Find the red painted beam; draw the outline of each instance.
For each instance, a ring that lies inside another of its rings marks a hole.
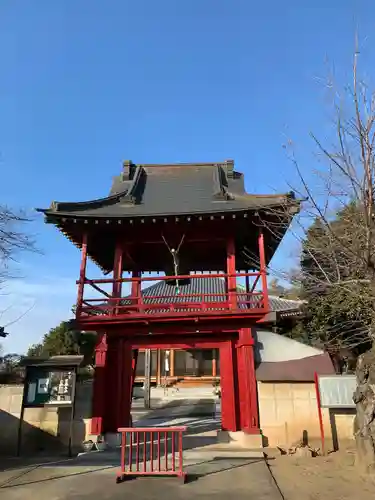
[[[211,335],[207,335],[203,336],[198,334],[194,337],[185,337],[180,340],[176,339],[176,336],[157,336],[159,338],[153,338],[156,337],[152,335],[141,337],[138,336],[131,340],[134,348],[165,349],[196,349],[202,348],[213,349],[218,347],[224,341],[237,339],[237,334],[233,332],[229,333],[223,333],[217,336]]]
[[[116,280],[108,278],[102,279],[91,279],[87,280],[87,283],[91,282],[98,284],[109,283],[113,283],[114,281],[129,282],[140,280],[143,282],[152,281],[163,281],[177,279],[181,280],[192,279],[199,279],[216,278],[245,277],[247,276],[252,277],[256,277],[260,275],[260,272],[242,273],[236,273],[234,272],[230,274],[226,273],[195,274],[172,276],[159,276],[145,277],[139,278],[135,277],[123,278]],[[79,282],[77,280],[77,285]]]
[[[240,312],[236,312],[220,314],[192,314],[190,315],[175,313],[168,315],[144,315],[140,316],[136,315],[106,316],[82,316],[77,318],[77,323],[83,329],[94,328],[104,328],[117,327],[121,326],[122,329],[134,329],[134,327],[145,329],[164,328],[168,328],[168,325],[182,325],[187,323],[194,324],[197,329],[203,328],[208,324],[219,324],[225,329],[232,329],[246,325],[257,322],[266,315],[264,309],[253,310],[248,309]]]
[[[136,343],[135,348],[159,349],[181,349],[185,350],[194,349],[214,349],[220,347],[221,340],[214,342],[203,342],[199,341],[191,342],[179,343],[174,341],[166,342],[160,342],[154,343],[152,342]]]

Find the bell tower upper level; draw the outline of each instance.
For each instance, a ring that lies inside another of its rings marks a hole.
[[[292,193],[277,195],[257,195],[245,193],[243,174],[234,170],[234,161],[229,160],[219,163],[171,164],[135,164],[130,161],[124,162],[121,174],[114,178],[108,197],[85,202],[53,202],[49,209],[39,209],[45,214],[46,222],[53,224],[82,251],[76,314],[77,323],[83,329],[107,330],[109,326],[122,324],[122,328],[161,328],[169,321],[180,321],[194,325],[217,322],[221,324],[232,321],[240,322],[246,318],[261,319],[268,311],[268,301],[266,268],[294,215],[299,211],[299,202]],[[221,277],[224,284],[223,290],[205,290],[199,285],[209,272],[214,278]],[[141,291],[154,280],[164,282],[162,296],[149,298]],[[86,262],[88,257],[96,263],[105,275],[99,279],[89,279],[86,275]],[[246,291],[237,292],[238,280],[246,284]]]

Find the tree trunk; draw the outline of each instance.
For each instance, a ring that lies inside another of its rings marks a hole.
[[[354,422],[354,435],[356,443],[357,453],[357,463],[365,472],[375,471],[375,344],[371,349],[360,356],[357,361],[356,372],[357,387],[352,399],[356,405],[356,414]]]

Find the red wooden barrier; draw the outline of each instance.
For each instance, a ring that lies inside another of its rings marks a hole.
[[[124,480],[128,477],[141,476],[176,476],[182,478],[185,483],[186,474],[183,470],[183,432],[186,431],[186,427],[167,427],[133,428],[119,428],[118,431],[122,434],[121,449],[121,468],[117,475],[116,481],[120,482]]]

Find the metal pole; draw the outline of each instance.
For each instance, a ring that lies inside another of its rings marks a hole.
[[[68,457],[72,457],[73,438],[74,430],[75,411],[76,399],[76,388],[77,372],[77,368],[74,368],[73,372],[72,387],[71,397],[72,399],[71,403],[70,421],[69,430],[68,453]]]
[[[25,381],[24,383],[23,392],[19,422],[18,428],[17,443],[16,456],[19,457],[21,453],[22,441],[22,430],[24,418],[24,414],[26,398],[26,395],[30,381],[29,378],[29,374],[27,366],[26,368]]]
[[[150,397],[151,383],[151,349],[145,349],[145,368],[144,389],[144,406],[146,409],[150,409],[151,405]]]

